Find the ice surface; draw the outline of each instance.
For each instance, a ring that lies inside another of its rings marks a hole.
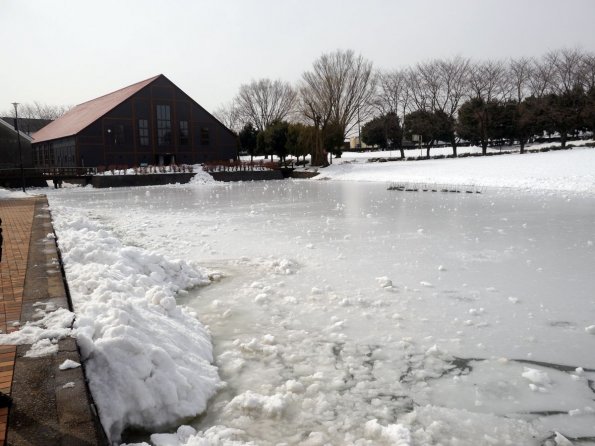
[[[100,266],[85,268],[82,261],[96,256],[98,265],[118,265],[112,243],[135,247],[144,253],[131,255],[105,277],[113,277],[110,294],[130,281],[126,264],[137,270],[161,256],[199,262],[218,271],[218,282],[176,297],[210,327],[219,375],[227,383],[210,402],[207,413],[176,433],[152,435],[152,444],[373,444],[454,445],[509,444],[538,445],[555,440],[555,431],[569,439],[594,436],[593,392],[589,383],[595,379],[594,337],[585,330],[595,321],[594,278],[595,251],[586,241],[593,240],[594,197],[490,190],[478,195],[386,191],[386,185],[299,181],[170,187],[105,191],[74,190],[51,195],[52,211],[59,216],[85,214],[81,237],[95,221],[111,243],[91,256],[71,245],[77,255],[69,261],[89,273],[80,285],[86,294],[101,284],[86,285]],[[147,270],[145,274],[162,282],[175,272]],[[57,227],[58,239],[66,243],[74,237]],[[146,331],[145,345],[160,337]]]

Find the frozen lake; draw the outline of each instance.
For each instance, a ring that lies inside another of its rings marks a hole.
[[[461,444],[565,444],[555,432],[595,445],[595,354],[595,329],[586,330],[595,324],[595,197],[488,190],[481,194],[386,191],[387,184],[290,181],[278,182],[104,190],[74,189],[50,194],[50,206],[80,212],[112,229],[123,242],[174,258],[191,260],[220,273],[221,279],[180,296],[177,301],[195,309],[199,319],[210,327],[219,374],[228,385],[211,401],[206,414],[190,423],[207,438],[262,445],[385,444]]]

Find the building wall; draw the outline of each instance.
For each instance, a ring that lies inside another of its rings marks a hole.
[[[207,161],[236,159],[237,153],[237,139],[230,131],[166,78],[160,77],[80,132],[76,136],[76,165],[93,166],[125,165],[132,166],[145,164],[154,165],[175,163],[180,164],[193,164]],[[60,140],[50,141],[53,147],[59,142],[63,146],[67,143]],[[48,145],[40,142],[39,146]]]
[[[0,125],[0,168],[13,168],[20,167],[20,155],[16,132],[10,130]],[[33,167],[31,145],[30,141],[22,137],[20,139],[23,158],[23,167]]]

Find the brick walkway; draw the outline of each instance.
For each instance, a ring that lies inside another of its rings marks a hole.
[[[0,446],[38,446],[43,445],[96,446],[107,444],[88,389],[82,367],[61,371],[58,366],[68,359],[82,363],[74,338],[68,337],[57,341],[58,353],[40,357],[26,357],[29,345],[0,345],[0,390],[12,398],[12,408],[0,408]],[[4,239],[2,257],[0,264],[0,329],[4,333],[14,331],[29,321],[35,320],[36,302],[52,303],[58,308],[69,308],[68,297],[58,261],[58,252],[54,240],[45,236],[52,231],[51,217],[48,210],[46,197],[38,197],[15,199],[0,199],[0,212]]]
[[[4,239],[0,269],[0,330],[5,333],[17,330],[20,319],[32,226],[33,222],[36,198],[29,199],[3,200],[0,209]],[[6,394],[11,394],[16,351],[16,346],[0,346],[0,391]],[[0,408],[0,444],[4,445],[6,437],[8,416],[8,408]]]

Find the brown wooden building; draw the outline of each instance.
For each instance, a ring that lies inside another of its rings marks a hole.
[[[237,139],[232,132],[162,74],[78,105],[33,135],[33,160],[36,167],[90,167],[116,165],[136,166],[141,165],[195,164],[207,161],[236,159],[237,155]]]

